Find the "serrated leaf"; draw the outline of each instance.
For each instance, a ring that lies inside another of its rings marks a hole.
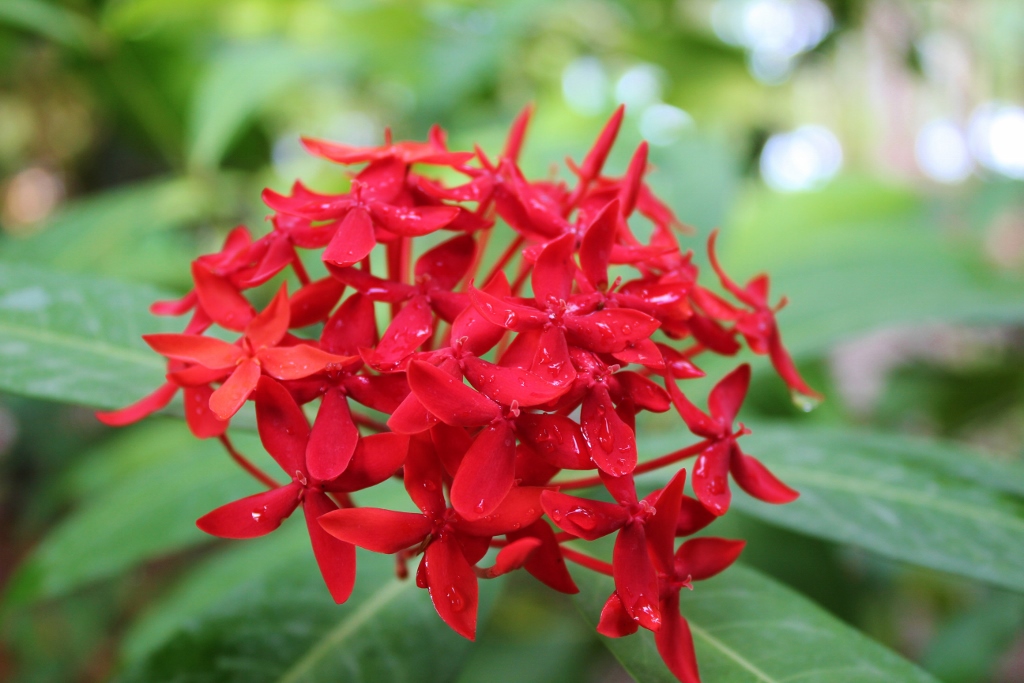
[[[935,683],[930,675],[825,612],[805,598],[752,569],[736,565],[715,578],[697,583],[693,592],[683,590],[680,609],[692,628],[701,679],[709,683],[776,683],[798,680],[802,683]],[[651,633],[641,628],[637,634],[619,639],[601,639],[638,683],[678,683],[661,661]],[[604,602],[613,590],[612,578],[590,572],[576,572],[580,593],[576,598],[577,605],[591,625],[597,624]]]
[[[152,316],[147,310],[150,302],[168,295],[146,286],[84,276],[68,275],[26,266],[0,263],[0,389],[19,394],[104,408],[117,408],[128,404],[161,385],[166,363],[140,340],[143,333],[172,331],[180,327],[180,322]]]
[[[201,619],[188,624],[146,660],[116,679],[121,683],[173,680],[179,683],[288,683],[401,681],[431,683],[454,680],[464,660],[470,643],[447,628],[435,613],[426,590],[417,589],[412,579],[395,579],[393,557],[358,552],[358,573],[354,593],[344,605],[335,605],[324,588],[311,555],[280,572],[239,585]],[[496,581],[482,581],[480,616],[485,617],[493,601]]]
[[[762,460],[775,475],[800,492],[800,499],[785,505],[771,505],[752,499],[733,484],[733,507],[767,522],[821,538],[865,548],[883,556],[968,577],[1017,590],[1024,590],[1024,498],[1020,497],[1024,467],[993,462],[967,450],[894,435],[867,434],[852,430],[760,425],[740,442],[744,451]],[[642,437],[641,451],[652,456],[678,448],[677,439],[664,435]],[[664,473],[647,481],[652,488],[665,479]]]
[[[239,468],[215,441],[197,441],[179,421],[163,421],[144,425],[138,434],[126,434],[87,458],[85,471],[73,478],[73,489],[86,494],[74,511],[46,536],[17,571],[6,593],[11,605],[59,596],[98,579],[115,576],[146,560],[212,541],[195,527],[195,520],[215,507],[261,490],[261,486]],[[249,456],[257,455],[258,444],[252,436],[239,441],[239,448]]]

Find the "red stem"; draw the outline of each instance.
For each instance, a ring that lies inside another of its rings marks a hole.
[[[351,413],[353,421],[357,424],[373,430],[379,433],[382,432],[389,432],[390,430],[388,426],[384,423],[380,422],[356,412]]]
[[[269,488],[272,489],[280,487],[281,485],[260,469],[234,448],[232,443],[226,434],[222,434],[219,439],[224,446],[230,456],[244,469],[255,478]]]
[[[560,549],[564,558],[592,570],[609,576],[613,576],[613,569],[611,564],[585,554],[566,547],[561,547]]]
[[[690,446],[670,453],[655,459],[638,464],[633,472],[634,475],[652,471],[681,460],[698,454],[714,442],[710,438]],[[601,477],[592,477],[553,483],[561,490],[568,490],[586,488],[601,485]]]
[[[310,284],[311,280],[306,269],[299,256],[296,252],[292,263],[293,269],[298,279],[303,286]]]
[[[525,241],[525,239],[522,235],[518,235],[509,245],[499,258],[483,281],[479,286],[485,286],[499,271],[503,270],[508,263]]]

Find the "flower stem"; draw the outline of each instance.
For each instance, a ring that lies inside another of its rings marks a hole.
[[[658,458],[638,464],[633,472],[634,475],[652,471],[674,463],[685,458],[696,455],[712,444],[712,440],[706,440],[667,454]],[[561,490],[568,490],[586,488],[601,485],[601,480],[599,476],[585,478],[554,483]]]
[[[572,549],[561,546],[560,550],[564,558],[592,570],[609,576],[613,576],[613,569],[611,564]]]
[[[525,238],[521,235],[517,235],[515,239],[509,245],[499,258],[481,284],[481,286],[485,286],[499,271],[502,271],[525,241]]]
[[[373,419],[356,412],[351,413],[353,420],[356,424],[367,428],[379,433],[382,432],[389,432],[390,428],[386,424]]]
[[[266,486],[271,489],[280,487],[281,485],[255,465],[236,449],[226,434],[223,434],[218,437],[232,459],[236,461],[239,465],[255,478]]]

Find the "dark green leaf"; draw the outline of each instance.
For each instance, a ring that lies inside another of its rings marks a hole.
[[[359,552],[356,588],[348,603],[336,606],[329,597],[310,554],[281,572],[238,585],[201,619],[192,622],[147,659],[118,679],[122,683],[162,680],[183,683],[287,683],[399,681],[433,683],[454,680],[467,654],[469,643],[450,630],[439,619],[425,590],[417,589],[412,578],[402,581],[394,578],[394,558]],[[496,582],[481,581],[481,621],[491,606]]]
[[[916,439],[843,430],[810,429],[762,425],[740,442],[744,451],[762,460],[774,474],[802,493],[798,501],[785,505],[771,505],[752,499],[733,485],[735,507],[767,522],[826,539],[862,547],[892,558],[1024,591],[1024,500],[1020,497],[1024,475],[1020,466],[996,463],[971,452]],[[656,455],[678,447],[674,438],[648,437],[640,451]]]
[[[736,565],[718,577],[696,584],[694,592],[683,591],[680,607],[692,630],[702,680],[717,683],[779,683],[798,680],[802,683],[902,683],[935,681],[930,675],[826,613],[806,599],[749,568]],[[601,639],[639,683],[677,683],[661,662],[651,633],[642,629],[635,635],[619,639]],[[602,607],[614,587],[611,578],[590,572],[579,572],[577,582],[581,589],[576,602],[588,621],[596,626]]]
[[[196,519],[217,506],[262,490],[262,486],[234,464],[215,441],[200,441],[193,438],[182,422],[152,422],[103,446],[85,458],[85,467],[72,478],[73,493],[81,493],[81,502],[69,516],[48,534],[21,566],[7,592],[13,604],[58,596],[97,579],[115,576],[145,560],[211,541],[194,524]],[[239,448],[249,456],[263,455],[253,436],[239,440]]]

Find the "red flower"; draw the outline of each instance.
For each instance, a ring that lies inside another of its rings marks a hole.
[[[676,382],[704,375],[695,363],[701,354],[733,355],[744,339],[754,352],[767,355],[792,390],[813,397],[782,344],[764,275],[740,288],[724,274],[710,243],[712,269],[735,304],[704,289],[700,270],[676,238],[680,222],[646,183],[648,145],[640,144],[621,177],[603,173],[624,116],[619,107],[580,164],[568,163],[575,182],[528,179],[517,164],[533,109],[527,106],[514,121],[500,156],[448,150],[443,130],[434,127],[427,142],[391,142],[372,149],[304,139],[309,151],[342,164],[362,164],[347,192],[321,195],[296,182],[288,196],[265,190],[273,229],[255,241],[244,227],[233,230],[221,250],[192,263],[193,290],[178,301],[155,304],[161,315],[194,312],[183,333],[146,335],[149,345],[168,359],[167,383],[129,407],[97,415],[108,424],[128,424],[165,407],[182,388],[188,425],[196,437],[218,437],[231,457],[269,490],[222,506],[198,520],[199,527],[214,535],[241,539],[269,533],[302,504],[315,557],[334,600],[347,599],[355,576],[354,546],[396,555],[397,574],[406,579],[408,560],[421,555],[415,576],[446,623],[467,638],[475,637],[479,581],[522,568],[556,591],[577,592],[565,561],[612,576],[615,586],[597,630],[615,637],[650,628],[666,665],[683,682],[699,681],[691,636],[680,610],[680,589],[727,568],[743,543],[703,536],[675,546],[675,538],[699,531],[729,509],[728,473],[750,494],[768,502],[788,502],[797,495],[739,448],[733,423],[747,392],[751,369],[743,364],[710,391],[708,413],[699,410]],[[674,405],[690,431],[703,439],[658,457],[642,459],[636,431],[644,412],[666,412]],[[228,420],[253,397],[261,441],[291,480],[281,486],[232,446]],[[349,494],[400,477],[419,514],[356,506]],[[697,498],[683,496],[683,470],[662,490],[640,499],[633,475],[671,466],[696,455],[693,483]],[[249,293],[273,278],[299,282],[290,299],[284,284],[261,313]],[[611,564],[582,553],[566,542],[590,541],[615,533]],[[469,180],[455,187],[417,174],[417,164],[443,165]],[[313,281],[303,250],[318,250],[328,275]],[[612,496],[613,504],[566,492],[601,486]],[[649,240],[641,240],[633,219],[639,214],[654,225]],[[300,406],[318,401],[312,427]],[[456,234],[445,240],[419,239],[443,229]],[[243,335],[233,343],[223,340],[224,331]],[[567,479],[565,471],[586,471],[586,476]],[[385,424],[366,409],[388,416]]]

